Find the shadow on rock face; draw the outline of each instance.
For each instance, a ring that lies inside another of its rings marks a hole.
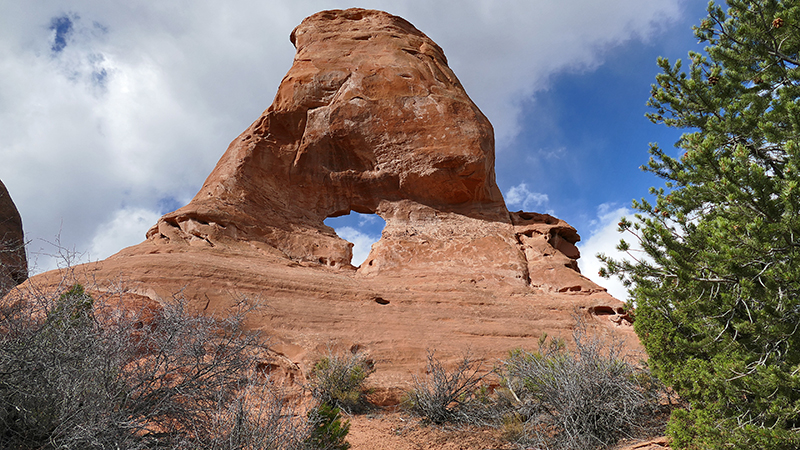
[[[28,272],[24,237],[21,217],[4,184],[0,180],[0,297],[4,296],[10,289],[25,281],[28,277]]]

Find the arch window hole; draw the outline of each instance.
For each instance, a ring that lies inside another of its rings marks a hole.
[[[323,222],[334,229],[339,237],[354,244],[353,251],[352,265],[358,267],[365,261],[369,254],[372,245],[380,239],[382,231],[386,224],[384,220],[376,214],[362,214],[353,211],[346,215],[335,217],[329,217]]]

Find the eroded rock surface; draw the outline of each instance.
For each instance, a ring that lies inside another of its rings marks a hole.
[[[163,217],[147,236],[155,242],[214,245],[227,239],[263,242],[295,260],[318,261],[334,266],[349,265],[351,249],[322,220],[351,212],[378,213],[390,222],[422,209],[457,213],[490,220],[508,220],[502,196],[494,181],[494,153],[492,125],[465,93],[439,46],[405,20],[382,12],[353,9],[321,12],[304,20],[290,35],[297,51],[292,67],[282,81],[273,104],[231,144],[191,204]]]
[[[28,277],[27,260],[26,258],[24,236],[21,217],[4,184],[0,180],[0,298],[4,295],[13,287],[25,281]]]
[[[578,272],[577,230],[549,215],[508,211],[494,179],[494,146],[492,125],[468,96],[448,65],[442,49],[404,19],[379,11],[352,9],[320,12],[304,20],[290,35],[298,51],[272,105],[231,144],[192,202],[160,219],[148,232],[146,241],[100,262],[79,267],[74,273],[100,284],[125,282],[132,292],[160,301],[180,292],[199,310],[222,313],[242,295],[261,298],[265,306],[261,315],[252,317],[249,326],[269,336],[276,351],[303,371],[329,347],[367,350],[378,366],[374,380],[388,399],[425,365],[426,350],[435,348],[442,359],[455,358],[467,351],[489,358],[503,356],[510,348],[534,346],[541,334],[568,336],[576,313],[595,317],[602,333],[616,328],[633,337],[621,303]],[[340,239],[323,220],[352,211],[378,214],[387,222],[381,238],[359,269],[350,264],[352,244]],[[35,277],[30,283],[55,284],[57,272]]]

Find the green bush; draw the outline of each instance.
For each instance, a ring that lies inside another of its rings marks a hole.
[[[310,387],[313,397],[322,403],[342,410],[351,414],[362,410],[366,407],[365,390],[365,380],[375,371],[374,364],[366,356],[356,351],[345,354],[339,355],[329,351],[327,356],[320,359],[314,366],[310,374]]]
[[[342,422],[339,409],[331,406],[325,403],[321,403],[317,408],[310,410],[308,416],[311,423],[314,424],[307,442],[314,449],[339,450],[348,450],[351,445],[344,440],[349,432],[349,421]]]

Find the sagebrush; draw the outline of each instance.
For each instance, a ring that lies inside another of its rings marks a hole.
[[[508,390],[503,398],[510,406],[503,418],[507,438],[527,448],[531,446],[548,449],[589,449],[606,448],[624,438],[640,438],[663,431],[666,392],[662,385],[641,365],[627,360],[622,353],[622,342],[616,341],[606,346],[598,337],[589,336],[584,326],[580,324],[573,332],[574,350],[568,350],[565,340],[542,338],[538,351],[514,350],[499,368],[503,387]]]
[[[481,362],[472,358],[469,354],[462,356],[452,370],[447,370],[443,363],[435,357],[435,352],[429,351],[427,355],[426,376],[422,377],[414,376],[412,389],[405,395],[404,402],[406,408],[432,423],[441,424],[448,422],[461,423],[484,424],[486,417],[486,404],[488,400],[488,391],[484,383],[485,378],[492,372],[485,370]]]
[[[133,307],[125,302],[124,295],[107,294],[94,298],[76,283],[56,294],[28,290],[6,298],[0,305],[0,448],[19,449],[287,449],[317,449],[310,440],[318,415],[292,410],[283,393],[271,383],[268,377],[255,371],[256,363],[267,351],[257,335],[243,331],[242,322],[254,305],[242,300],[224,317],[211,317],[191,313],[181,297],[154,306]]]
[[[501,428],[504,438],[522,448],[586,450],[609,447],[626,438],[640,438],[662,433],[671,404],[664,386],[652,376],[643,364],[629,361],[622,352],[622,342],[611,339],[611,344],[605,346],[599,338],[589,336],[584,321],[577,320],[573,338],[573,350],[568,349],[566,340],[541,338],[538,351],[514,350],[492,370],[486,370],[479,360],[464,355],[449,369],[429,351],[426,376],[416,378],[404,401],[406,408],[432,424],[453,423]]]

